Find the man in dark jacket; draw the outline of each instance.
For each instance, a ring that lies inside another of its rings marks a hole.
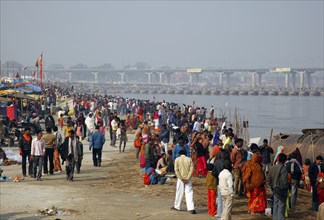
[[[262,164],[263,162],[263,170],[265,173],[267,177],[268,175],[271,163],[271,154],[275,153],[274,152],[271,146],[268,145],[268,140],[266,139],[263,140],[263,144],[264,145],[260,146],[260,150],[263,158]]]
[[[31,178],[33,175],[33,161],[30,160],[31,154],[31,145],[32,139],[31,132],[31,128],[27,127],[25,129],[25,134],[20,137],[18,145],[20,152],[21,157],[22,155],[22,173],[25,178],[26,174],[26,167],[27,161],[26,159],[28,158],[29,167],[28,168],[28,174]]]
[[[70,181],[74,181],[73,180],[74,169],[78,161],[80,156],[79,141],[75,136],[74,130],[70,130],[69,132],[69,136],[65,138],[63,145],[62,150],[61,156],[63,161],[66,161],[66,179]]]
[[[281,153],[278,157],[279,157],[279,162],[270,169],[268,183],[272,190],[274,195],[273,213],[272,218],[274,220],[283,220],[285,219],[285,215],[286,203],[288,192],[289,187],[287,170],[284,164],[287,159],[287,157],[285,154]],[[279,195],[277,189],[278,189],[284,193],[280,195]]]
[[[160,141],[161,139],[161,143],[164,147],[164,152],[166,152],[167,154],[168,150],[168,145],[170,137],[170,130],[168,129],[166,124],[163,124],[162,126],[161,133],[159,135]]]
[[[291,208],[294,209],[296,205],[297,200],[297,196],[299,185],[299,183],[302,177],[302,168],[298,161],[295,159],[297,159],[297,155],[294,151],[294,153],[292,153],[290,157],[291,157],[290,161],[286,164],[287,168],[287,172],[291,175],[292,182],[291,191],[291,199],[290,197],[291,203]]]
[[[318,173],[323,172],[324,170],[323,163],[323,158],[320,154],[316,157],[316,161],[310,165],[309,170],[309,175],[310,181],[312,188],[312,207],[313,211],[318,211],[318,200],[317,187],[318,183],[317,179]]]
[[[55,121],[52,115],[49,113],[47,117],[45,119],[45,126],[46,128],[49,127],[52,129],[53,129],[55,125]]]

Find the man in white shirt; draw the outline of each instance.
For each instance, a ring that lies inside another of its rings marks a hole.
[[[198,122],[197,117],[195,117],[193,121],[194,121],[193,130],[193,132],[200,132],[201,128],[199,121]]]
[[[185,193],[187,209],[191,214],[196,214],[194,207],[193,194],[192,181],[191,179],[193,171],[193,163],[191,158],[190,157],[186,157],[186,151],[184,150],[180,150],[179,153],[180,156],[176,159],[174,163],[174,167],[175,173],[177,177],[176,194],[174,205],[171,209],[174,210],[180,211],[181,202],[183,197],[184,192]]]
[[[234,193],[233,184],[233,177],[231,172],[232,168],[232,164],[229,160],[225,160],[224,163],[224,169],[220,172],[219,177],[219,186],[220,192],[224,200],[224,205],[221,220],[230,220],[231,218],[231,214],[232,210]]]
[[[31,160],[35,161],[33,163],[34,171],[33,173],[35,179],[37,177],[37,181],[42,181],[41,176],[42,176],[43,158],[45,154],[45,143],[42,137],[42,131],[38,130],[40,131],[37,131],[37,138],[32,140],[31,149]],[[37,165],[38,167],[38,175],[37,172]],[[37,176],[35,175],[37,174]]]
[[[115,115],[112,121],[111,120],[112,133],[112,137],[111,146],[114,147],[115,147],[117,137],[116,134],[118,127],[118,123],[116,119],[116,117]]]
[[[91,111],[85,120],[86,128],[87,126],[88,141],[90,141],[90,138],[95,129],[95,120],[93,116],[93,114]]]

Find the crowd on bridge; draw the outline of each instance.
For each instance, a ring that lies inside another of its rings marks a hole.
[[[298,148],[291,152],[286,152],[283,146],[279,146],[275,153],[273,148],[268,145],[268,140],[264,140],[262,145],[253,144],[246,146],[236,130],[231,124],[226,124],[226,117],[218,118],[212,105],[209,109],[192,104],[188,105],[156,100],[142,100],[117,96],[72,93],[67,87],[56,87],[48,85],[44,99],[23,107],[27,113],[27,119],[32,126],[26,127],[24,132],[19,135],[18,145],[22,159],[21,169],[23,175],[42,181],[42,175],[52,175],[56,172],[62,172],[61,164],[65,164],[66,179],[74,182],[74,170],[80,174],[84,151],[83,145],[87,140],[92,154],[93,166],[100,167],[102,162],[102,148],[108,141],[111,147],[118,147],[120,153],[124,153],[130,130],[135,132],[134,143],[135,150],[134,161],[138,161],[140,168],[144,170],[144,176],[143,181],[145,185],[163,184],[174,174],[177,179],[175,201],[171,209],[180,211],[182,198],[185,193],[187,209],[191,214],[196,214],[194,200],[193,189],[192,178],[204,178],[206,182],[206,192],[208,192],[208,214],[219,219],[231,219],[233,200],[246,198],[248,202],[247,211],[252,215],[264,215],[268,206],[267,193],[270,198],[269,204],[272,209],[273,219],[285,219],[289,214],[289,209],[296,209],[299,187],[303,185],[304,189],[312,193],[312,210],[317,211],[321,206],[319,214],[323,215],[324,187],[323,174],[324,168],[322,155],[317,155],[315,162],[301,156]],[[53,117],[54,112],[49,107],[55,105],[58,96],[72,99],[72,103],[67,103],[57,110],[57,117]],[[45,125],[43,130],[40,121],[44,119]],[[109,139],[104,139],[107,131]],[[37,138],[31,137],[34,132]]]

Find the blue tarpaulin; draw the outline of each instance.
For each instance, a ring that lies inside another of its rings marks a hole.
[[[41,92],[43,90],[41,88],[32,84],[27,84],[25,85],[37,92]]]
[[[24,93],[31,93],[34,91],[28,90],[26,90],[22,88],[16,88],[16,90],[22,91]]]

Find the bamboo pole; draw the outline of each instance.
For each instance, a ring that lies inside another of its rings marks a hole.
[[[269,146],[271,146],[272,139],[273,133],[273,127],[270,132],[269,142]]]

